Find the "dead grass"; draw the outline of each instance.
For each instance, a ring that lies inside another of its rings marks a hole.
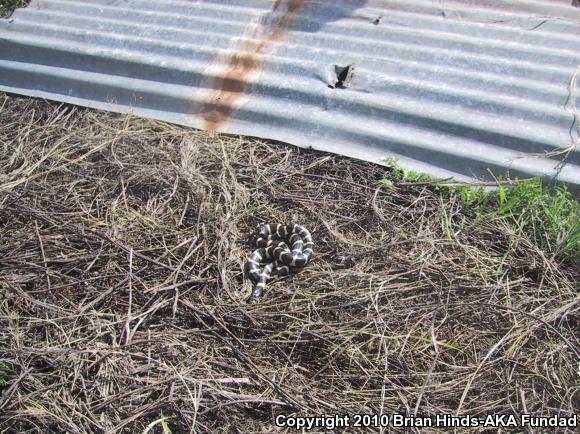
[[[210,134],[156,122],[0,94],[0,292],[0,373],[6,381],[0,400],[0,428],[15,432],[141,432],[151,423],[160,433],[162,419],[175,432],[273,432],[275,414],[381,413],[482,415],[492,413],[575,414],[578,410],[578,263],[557,263],[527,239],[517,236],[506,220],[481,221],[463,211],[453,193],[443,199],[429,188],[399,186],[388,192],[378,182],[387,175],[384,168],[344,158],[251,139]],[[304,272],[268,286],[266,297],[257,304],[245,304],[250,287],[241,274],[257,223],[294,222],[307,225],[315,239],[315,257]]]

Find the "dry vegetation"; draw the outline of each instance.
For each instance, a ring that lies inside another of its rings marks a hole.
[[[502,413],[569,416],[578,411],[578,265],[546,255],[505,220],[480,219],[463,210],[453,191],[443,198],[430,188],[396,185],[392,192],[379,186],[386,169],[371,164],[257,140],[204,133],[167,124],[0,94],[0,336],[0,376],[5,382],[0,399],[0,428],[13,432],[140,432],[161,417],[173,432],[276,432],[272,417],[279,413],[309,415],[337,413],[475,414]],[[305,224],[315,237],[315,257],[304,272],[269,285],[264,299],[254,304],[245,303],[250,287],[241,274],[258,222],[293,222]]]

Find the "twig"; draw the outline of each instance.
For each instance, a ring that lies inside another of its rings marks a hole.
[[[129,293],[127,313],[124,330],[125,336],[125,343],[127,346],[130,342],[131,331],[130,328],[130,323],[132,319],[132,314],[131,309],[132,311],[133,293],[133,285],[132,281],[133,273],[133,249],[131,248],[129,252],[129,265],[128,288]]]

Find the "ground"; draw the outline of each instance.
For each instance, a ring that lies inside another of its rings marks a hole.
[[[508,218],[492,218],[463,206],[458,193],[397,180],[386,167],[262,140],[208,133],[153,121],[0,93],[0,378],[0,429],[17,432],[148,432],[275,432],[275,415],[365,414],[454,415],[524,414],[569,416],[578,412],[578,262],[543,250]],[[264,298],[252,305],[244,301],[251,289],[242,272],[258,223],[298,222],[310,228],[315,242],[315,256],[304,272],[268,285]],[[350,432],[379,432],[380,428],[353,428]],[[492,427],[476,432],[497,432]]]

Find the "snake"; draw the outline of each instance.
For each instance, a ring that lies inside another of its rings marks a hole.
[[[254,285],[253,290],[248,299],[250,303],[261,297],[268,282],[273,279],[298,272],[308,263],[313,253],[313,241],[311,233],[302,225],[290,223],[292,224],[265,224],[260,226],[256,239],[256,249],[251,254],[245,265],[245,273]]]

